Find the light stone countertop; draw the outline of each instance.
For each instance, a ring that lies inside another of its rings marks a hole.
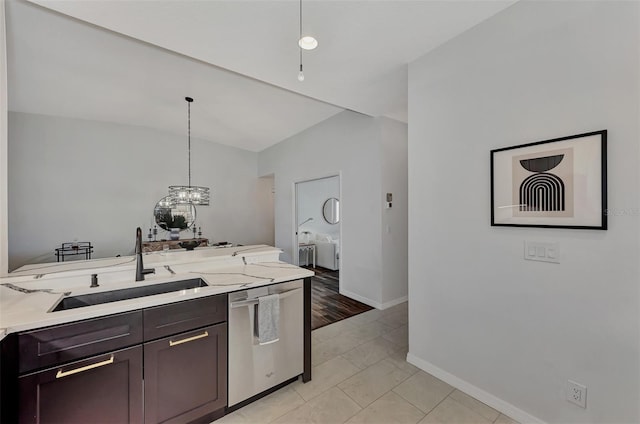
[[[154,252],[143,255],[145,268],[155,268],[156,274],[147,274],[144,281],[135,282],[135,256],[100,259],[76,262],[42,264],[25,266],[0,279],[0,340],[11,333],[134,310],[144,308],[304,278],[312,276],[313,272],[278,260],[281,249],[263,245],[219,249],[211,248],[197,248],[193,251]],[[189,279],[202,278],[209,286],[54,312],[48,312],[66,295],[74,296]],[[91,274],[98,274],[99,288],[89,288]],[[164,267],[168,265],[174,274]],[[26,293],[15,288],[31,291]]]

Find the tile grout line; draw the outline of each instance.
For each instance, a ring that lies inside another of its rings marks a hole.
[[[385,340],[383,336],[378,336],[364,343],[353,348],[348,351],[341,354],[339,355],[342,356],[347,360],[349,359],[343,356],[366,344],[373,342],[378,339],[382,339],[387,342],[391,344],[394,348],[392,352],[391,353],[387,353],[383,358],[371,364],[367,365],[367,367],[360,369],[365,369],[383,359],[390,357],[390,355],[404,348],[401,346],[399,346],[391,341],[386,339]],[[361,367],[356,364],[352,362],[351,362],[359,368]]]
[[[278,419],[289,413],[294,411],[305,405],[307,403],[297,391],[292,387],[290,389],[299,397],[301,398],[304,403],[294,408],[275,417],[269,421],[267,422],[270,423],[274,422]]]
[[[397,384],[375,399],[366,406],[361,408],[363,410],[365,409],[375,402],[387,394],[391,392],[397,387],[405,381],[415,375],[415,373],[409,375],[402,380]],[[388,356],[364,369],[366,369],[383,361],[388,358]],[[390,362],[391,365],[396,369],[400,371],[404,371],[398,367],[394,364]],[[345,392],[345,394],[360,406],[360,404],[354,399]],[[339,383],[334,386],[338,388],[344,392],[345,391],[338,387]],[[352,377],[364,371],[362,370],[352,376]],[[404,399],[402,396],[394,392],[394,393]],[[411,404],[411,403],[406,399],[404,400]],[[415,407],[421,411],[417,406]]]
[[[331,360],[335,359],[339,357],[345,360],[355,367],[358,368],[359,371],[343,379],[312,397],[308,400],[306,399],[296,390],[297,394],[305,401],[305,403],[310,401],[331,389],[331,388],[336,387],[341,383],[345,381],[355,375],[361,371],[359,367],[358,367],[346,358],[343,358],[339,355],[335,357],[330,359]],[[324,361],[323,364],[327,362],[329,361]],[[305,384],[307,383],[302,383]]]
[[[380,337],[384,339],[384,335],[388,334],[389,332],[377,336],[370,339],[367,339],[360,343],[356,345],[351,349],[345,352],[338,354],[332,358],[325,359],[324,361],[316,364],[313,366],[317,366],[327,362],[328,361],[335,358],[335,357],[343,355],[359,347],[376,339]],[[385,339],[397,347],[396,351],[397,350],[405,348],[405,346],[401,346],[391,340]],[[325,343],[335,338],[340,336],[340,334],[329,339],[319,342],[319,344]],[[397,328],[390,331],[390,332],[398,329]],[[312,348],[313,350],[313,343]]]
[[[359,367],[359,366],[343,356],[341,356],[345,354],[340,354],[339,357],[345,360],[354,366],[359,369],[358,373],[355,374],[357,374],[367,368],[363,368]],[[346,353],[348,353],[347,351]],[[350,376],[349,378],[351,378]]]
[[[360,409],[357,413],[353,415],[343,422],[344,423],[345,423],[358,414],[366,409],[366,407],[362,407],[359,403],[337,385],[333,386],[340,391],[346,396],[354,402]]]
[[[336,356],[326,359],[322,362],[318,363],[312,366],[318,366],[327,362],[337,357],[342,357],[343,354],[347,353],[356,348],[368,342],[368,341],[362,343],[355,346],[351,349],[346,352],[341,353],[336,355]],[[357,366],[350,361],[349,362],[355,366],[360,369],[361,368]],[[331,340],[332,339],[327,340],[319,343],[324,343]],[[312,351],[313,349],[313,343],[312,345]],[[346,358],[343,359],[347,360]]]
[[[400,345],[388,339],[384,338],[384,336],[406,325],[407,324],[403,324],[398,327],[394,328],[375,337],[367,339],[356,345],[352,348],[345,352],[338,354],[332,358],[325,359],[324,361],[313,365],[316,366],[323,364],[336,357],[341,356],[357,348],[378,338],[382,338],[393,344],[397,348],[394,350],[401,350],[409,346]],[[322,344],[327,342],[338,337],[342,334],[342,331],[339,334],[328,339],[322,341],[317,344]],[[362,325],[363,326],[378,321],[376,320],[369,322]],[[349,331],[355,329],[345,329],[344,331]],[[350,362],[358,368],[360,369],[360,367]],[[379,323],[383,325],[388,325],[383,323]]]
[[[453,388],[452,389],[440,402],[439,402],[425,415],[429,415],[432,412],[443,402],[457,389]],[[453,398],[452,400],[454,400]]]
[[[301,398],[304,403],[291,410],[281,414],[269,421],[271,423],[292,412],[298,410],[309,403],[309,402],[327,392],[334,387],[354,402],[360,409],[359,411],[349,417],[346,422],[355,416],[381,398],[391,392],[402,383],[417,373],[412,374],[406,371],[409,375],[403,379],[380,396],[368,404],[367,406],[363,407],[354,399],[338,386],[340,384],[372,366],[390,358],[390,355],[400,350],[406,348],[386,339],[384,339],[396,347],[392,352],[376,362],[364,368],[362,368],[343,356],[345,354],[363,345],[383,336],[408,324],[402,324],[396,327],[384,322],[380,322],[379,319],[384,318],[384,315],[379,318],[359,325],[350,323],[346,324],[347,328],[342,330],[336,335],[318,343],[324,343],[339,336],[345,331],[355,330],[363,326],[377,322],[382,325],[390,327],[389,331],[384,332],[377,336],[370,339],[364,340],[346,352],[337,355],[318,364],[314,365],[314,367],[318,366],[339,357],[358,369],[356,373],[339,381],[311,398],[307,401],[293,386],[291,389],[295,394]],[[418,407],[402,397],[398,393],[393,392],[413,406],[423,414],[422,420],[428,413],[426,414]],[[390,360],[389,363],[398,371],[406,372]],[[350,329],[348,325],[354,325]]]
[[[487,421],[491,421],[491,423],[495,423],[498,419],[502,413],[494,408],[493,408],[461,390],[454,388],[454,391],[450,393],[447,397],[451,397],[451,400],[471,411],[477,415],[481,417]],[[497,417],[495,419],[491,420],[469,406],[466,405],[451,396],[456,390],[465,395],[484,406],[498,413]]]
[[[432,408],[427,412],[426,411],[425,416],[429,415],[436,408],[455,391],[454,387],[447,395]],[[420,407],[412,402],[408,399],[407,399],[401,394],[397,392],[393,392],[395,393],[401,397],[406,401],[421,411],[424,412]]]
[[[485,417],[481,414],[470,407],[457,400],[452,397],[451,396],[452,393],[456,391],[455,387],[454,390],[446,397],[451,399],[451,401],[464,408],[488,422],[490,421],[489,419]],[[498,415],[495,420],[491,421],[493,424],[498,419],[501,413],[499,411],[495,410],[498,414]],[[481,403],[483,402],[481,402],[469,395],[466,395],[477,401]],[[467,394],[461,391],[460,391],[461,393],[465,394]],[[489,406],[487,405],[483,403],[483,405]]]

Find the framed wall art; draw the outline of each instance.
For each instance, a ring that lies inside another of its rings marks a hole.
[[[607,230],[606,148],[607,142],[607,130],[598,131],[492,150],[491,155],[491,226],[546,227]]]

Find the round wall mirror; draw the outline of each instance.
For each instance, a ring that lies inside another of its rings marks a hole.
[[[335,198],[329,198],[324,202],[322,210],[323,212],[323,216],[326,222],[330,224],[336,224],[340,221],[339,200]]]
[[[191,227],[195,221],[196,217],[196,207],[192,204],[181,204],[171,205],[168,196],[159,200],[154,209],[154,215],[156,223],[160,228],[168,231],[172,228],[177,228],[181,231],[185,230]]]

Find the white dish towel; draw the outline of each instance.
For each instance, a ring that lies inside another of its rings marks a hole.
[[[258,300],[256,326],[256,335],[258,339],[258,343],[261,345],[277,342],[279,339],[279,323],[280,303],[279,294],[272,294],[259,297]]]

